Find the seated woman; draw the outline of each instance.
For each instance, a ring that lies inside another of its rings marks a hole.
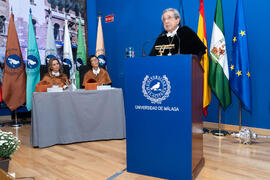
[[[87,65],[91,67],[91,69],[84,75],[83,86],[85,87],[87,82],[92,81],[93,83],[93,80],[97,82],[98,85],[109,84],[111,84],[111,80],[107,71],[99,66],[99,62],[98,58],[94,55],[92,55],[88,58]]]
[[[48,87],[49,88],[50,88],[54,85],[64,89],[67,89],[68,85],[70,85],[70,82],[66,74],[63,73],[63,69],[62,66],[57,58],[52,58],[49,60],[48,69],[48,73],[45,74],[41,81],[37,84],[36,85],[36,92],[46,92]]]

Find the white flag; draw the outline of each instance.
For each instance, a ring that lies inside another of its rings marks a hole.
[[[54,34],[51,22],[51,18],[49,17],[48,23],[47,34],[46,44],[45,57],[45,64],[49,64],[48,63],[50,59],[55,57],[57,56],[57,52],[55,43]]]
[[[68,27],[67,20],[65,20],[65,25],[64,44],[63,59],[63,63],[64,65],[68,65],[70,70],[70,79],[75,79],[75,68],[74,64],[72,51],[70,37]]]

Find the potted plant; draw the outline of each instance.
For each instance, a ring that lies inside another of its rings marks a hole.
[[[17,137],[12,134],[12,132],[5,132],[0,130],[0,168],[7,172],[8,172],[8,169],[10,157],[19,147],[20,141]]]

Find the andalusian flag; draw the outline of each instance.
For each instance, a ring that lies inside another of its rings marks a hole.
[[[40,80],[40,58],[37,43],[35,35],[34,27],[32,21],[31,8],[30,11],[29,19],[28,32],[28,40],[27,59],[27,70],[26,68],[27,78],[26,97],[26,106],[29,111],[32,109],[31,102],[32,94],[35,90],[35,86]]]
[[[226,48],[223,18],[222,4],[221,0],[217,0],[217,3],[215,12],[215,16],[213,26],[211,42],[210,49],[209,73],[209,83],[212,90],[214,92],[220,103],[224,109],[228,107],[229,106],[231,102],[231,98],[229,84],[229,79],[228,64]]]
[[[78,45],[77,49],[76,66],[76,86],[78,90],[80,88],[80,84],[79,69],[81,65],[86,65],[86,55],[85,46],[82,30],[81,23],[81,19],[79,19],[79,23],[78,36]]]
[[[202,56],[201,60],[201,64],[204,70],[203,90],[203,111],[205,116],[207,117],[207,107],[210,103],[211,99],[211,90],[208,83],[209,66],[208,51],[206,48],[206,53]],[[199,37],[206,47],[207,49],[207,42],[206,27],[205,20],[204,5],[203,0],[200,0],[199,16],[198,29],[197,35]]]
[[[244,13],[242,0],[238,0],[237,3],[235,18],[234,27],[232,50],[232,60],[230,64],[230,84],[233,91],[238,97],[240,99],[246,110],[251,111],[251,80],[250,76],[251,76],[249,64],[248,48],[247,35]]]
[[[96,50],[96,56],[98,57],[99,61],[99,65],[104,68],[106,68],[106,66],[105,51],[104,44],[103,33],[101,21],[101,16],[99,16],[98,19],[98,28],[97,33]]]
[[[45,59],[45,64],[49,64],[48,63],[51,58],[55,58],[57,56],[57,52],[55,43],[54,34],[51,22],[51,18],[49,16],[48,20],[47,37],[46,42]]]

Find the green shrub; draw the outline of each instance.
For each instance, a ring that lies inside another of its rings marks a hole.
[[[12,132],[4,132],[0,130],[0,157],[5,159],[10,158],[10,157],[19,147],[20,141],[17,137],[12,134]]]

